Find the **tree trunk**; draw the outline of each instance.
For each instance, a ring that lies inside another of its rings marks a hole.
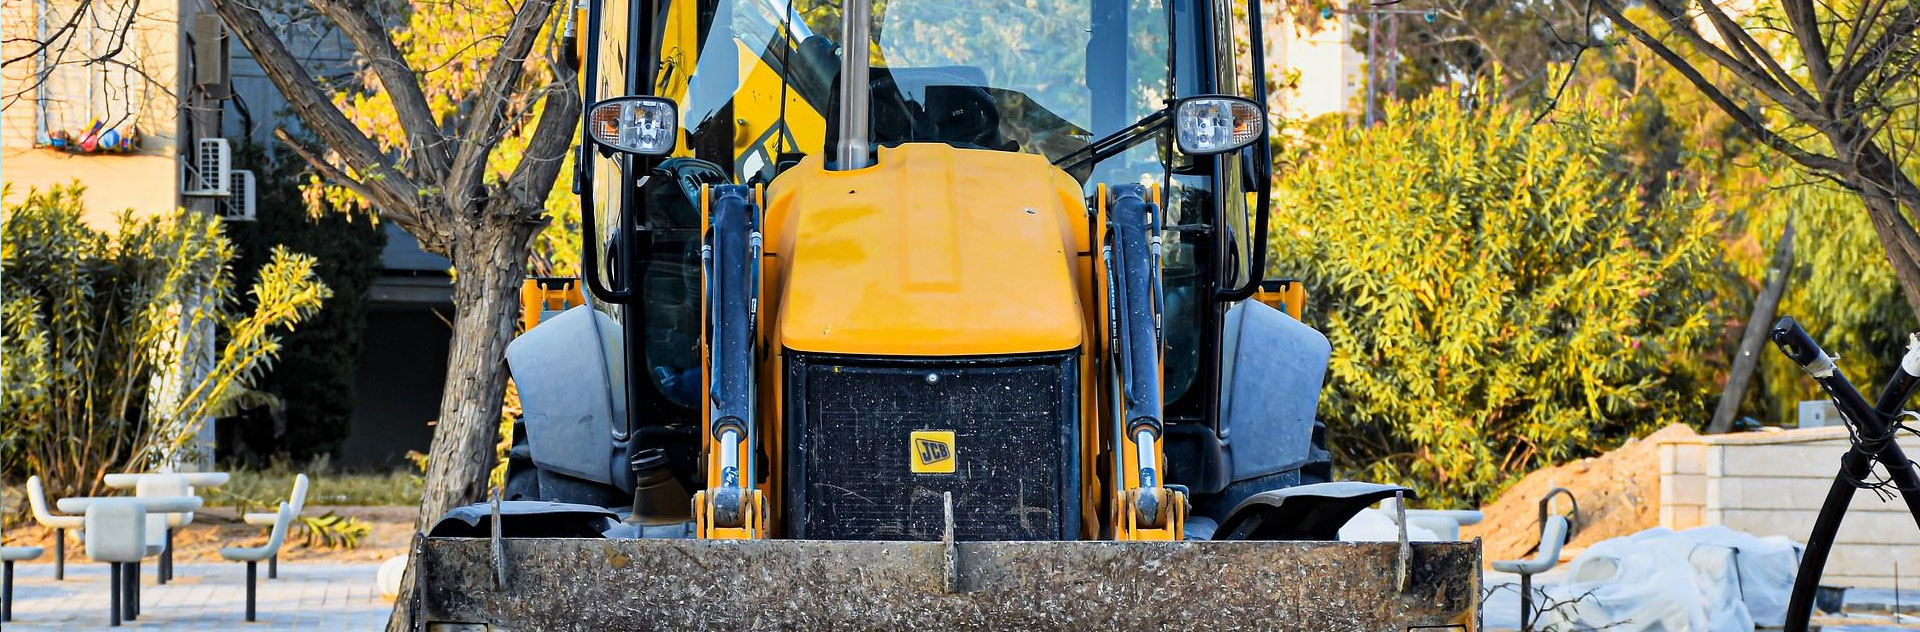
[[[1787,284],[1794,257],[1794,227],[1790,217],[1777,244],[1769,268],[1769,273],[1761,292],[1757,295],[1734,360],[1725,389],[1707,430],[1708,434],[1722,434],[1729,431],[1758,363],[1762,348]]]
[[[438,423],[433,434],[420,508],[414,530],[424,532],[451,508],[480,501],[486,491],[488,474],[495,464],[495,449],[506,381],[505,348],[511,339],[519,308],[518,291],[525,277],[526,251],[539,226],[489,209],[469,227],[459,228],[454,240],[454,331]],[[409,563],[387,629],[391,632],[406,632],[412,629],[409,609],[414,583],[414,566]]]
[[[1873,189],[1876,185],[1862,177],[1855,185],[1870,217],[1871,223],[1885,250],[1888,261],[1901,287],[1903,296],[1916,317],[1920,317],[1920,262],[1910,255],[1903,241],[1901,231],[1912,231],[1902,220],[1900,203],[1882,191]]]
[[[1900,168],[1899,164],[1876,143],[1856,118],[1849,124],[1826,127],[1824,133],[1839,155],[1850,163],[1854,170],[1845,176],[1848,184],[1862,201],[1911,311],[1920,318],[1920,236],[1902,210],[1903,206],[1920,213],[1920,191]]]

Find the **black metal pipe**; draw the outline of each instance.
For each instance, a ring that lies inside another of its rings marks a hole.
[[[122,580],[126,583],[123,592],[126,602],[123,612],[124,621],[134,621],[138,619],[140,604],[139,592],[142,563],[136,561],[125,563],[122,572]]]
[[[117,627],[121,625],[122,615],[122,578],[121,562],[110,562],[110,626]]]
[[[1531,599],[1531,573],[1522,573],[1520,577],[1520,594],[1521,604],[1520,615],[1522,632],[1532,632]]]
[[[1853,427],[1855,443],[1842,458],[1841,468],[1829,489],[1803,551],[1790,598],[1785,623],[1786,632],[1807,632],[1821,576],[1840,526],[1860,483],[1870,477],[1876,460],[1886,465],[1888,476],[1916,520],[1920,524],[1920,475],[1895,440],[1897,430],[1891,421],[1920,383],[1920,378],[1905,370],[1905,362],[1890,378],[1877,403],[1872,407],[1834,364],[1835,358],[1827,354],[1790,316],[1777,321],[1770,336],[1783,353],[1810,374],[1832,398],[1840,412]]]
[[[13,603],[13,583],[15,562],[7,559],[4,563],[4,575],[3,586],[0,586],[0,621],[10,621]]]
[[[158,584],[165,585],[171,576],[173,545],[173,528],[169,527],[165,532],[163,550],[156,566],[156,580]]]
[[[256,621],[256,575],[257,561],[247,561],[246,599],[245,620],[249,622]]]
[[[55,564],[54,577],[56,581],[60,581],[64,580],[65,557],[65,544],[66,540],[65,535],[66,529],[55,529]]]
[[[1839,527],[1856,490],[1852,480],[1865,474],[1872,461],[1855,451],[1849,450],[1842,458],[1842,472],[1836,476],[1823,503],[1801,556],[1790,598],[1784,626],[1785,632],[1807,632],[1818,585]]]

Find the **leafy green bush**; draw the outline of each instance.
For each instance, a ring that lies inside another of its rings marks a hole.
[[[1630,135],[1621,117],[1595,112],[1531,126],[1528,114],[1497,105],[1468,111],[1453,94],[1389,106],[1389,127],[1335,129],[1313,137],[1277,184],[1274,247],[1277,273],[1305,279],[1309,295],[1306,321],[1328,334],[1335,349],[1322,407],[1337,463],[1359,477],[1410,484],[1430,506],[1476,505],[1521,472],[1606,449],[1659,423],[1704,423],[1714,381],[1707,363],[1696,360],[1717,345],[1712,287],[1723,268],[1717,258],[1722,221],[1694,197],[1670,193],[1643,200],[1634,168],[1619,158]]]
[[[336,452],[349,432],[356,402],[355,375],[367,318],[366,297],[380,268],[385,236],[370,216],[322,209],[315,213],[302,198],[300,186],[305,180],[304,165],[296,156],[284,155],[271,162],[258,155],[246,163],[273,166],[260,173],[256,221],[233,223],[227,228],[240,253],[234,264],[238,278],[250,278],[270,262],[274,249],[282,247],[317,259],[316,274],[335,294],[309,322],[286,336],[279,367],[260,382],[258,389],[279,398],[285,405],[271,410],[254,409],[233,420],[239,441],[230,441],[224,430],[222,440],[239,449],[239,456],[257,458],[281,453],[299,462]]]
[[[112,236],[83,224],[81,188],[76,185],[29,193],[20,205],[8,204],[0,233],[0,363],[7,368],[0,396],[0,462],[10,480],[36,474],[44,478],[50,494],[62,496],[96,493],[105,472],[144,469],[178,460],[205,419],[230,412],[237,404],[261,399],[251,388],[281,351],[278,333],[313,316],[330,292],[315,276],[313,258],[277,250],[251,287],[252,311],[232,311],[233,281],[228,266],[234,250],[221,231],[220,219],[182,211],[138,219],[122,212]],[[186,350],[217,329],[219,342],[210,365],[187,371]]]

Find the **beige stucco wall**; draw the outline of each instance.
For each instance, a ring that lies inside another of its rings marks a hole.
[[[0,71],[0,181],[13,189],[9,202],[17,201],[31,188],[45,188],[78,180],[87,190],[88,221],[99,227],[109,227],[115,214],[123,208],[145,215],[175,208],[178,203],[178,166],[175,149],[179,57],[177,3],[171,1],[134,3],[129,0],[97,0],[94,14],[106,24],[125,17],[130,7],[138,7],[124,45],[112,64],[84,64],[90,46],[100,54],[111,48],[115,35],[110,27],[74,35],[59,63],[48,63],[59,71],[45,82],[35,73],[42,65],[24,61]],[[125,132],[137,128],[143,138],[137,152],[117,155],[72,154],[36,146],[36,124],[44,102],[50,127],[79,134],[95,116]],[[0,48],[8,59],[32,53],[39,1],[9,0],[0,4],[0,23],[6,24],[7,42]],[[79,3],[74,0],[46,0],[60,21]]]
[[[1662,526],[1677,529],[1706,525],[1721,525],[1758,535],[1782,535],[1804,543],[1849,444],[1845,429],[1835,427],[1764,433],[1704,436],[1660,444]],[[1885,502],[1869,491],[1857,491],[1841,528],[1822,579],[1825,585],[1893,587],[1896,570],[1902,586],[1920,585],[1920,529],[1899,499]],[[1920,439],[1905,435],[1900,443],[1912,454],[1920,450]]]
[[[1349,45],[1352,20],[1365,18],[1359,16],[1339,15],[1323,23],[1319,29],[1308,31],[1296,28],[1292,15],[1288,14],[1266,31],[1271,52],[1269,74],[1298,72],[1296,89],[1283,94],[1279,105],[1280,113],[1287,118],[1302,120],[1330,113],[1348,111],[1361,93],[1365,80],[1365,55]]]

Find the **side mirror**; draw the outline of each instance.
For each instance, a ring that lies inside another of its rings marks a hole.
[[[677,108],[673,101],[665,98],[645,96],[612,97],[594,103],[588,112],[588,127],[592,141],[602,147],[630,154],[657,157],[672,154],[677,142]]]
[[[1203,95],[1184,99],[1175,106],[1174,128],[1177,146],[1183,154],[1202,156],[1225,153],[1246,147],[1262,137],[1266,125],[1264,108],[1250,99],[1224,95]]]

